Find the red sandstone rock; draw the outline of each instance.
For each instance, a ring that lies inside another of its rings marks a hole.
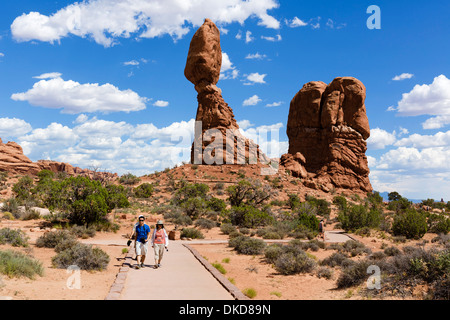
[[[222,53],[220,43],[220,32],[216,25],[211,20],[206,19],[204,23],[197,31],[194,35],[191,41],[185,69],[185,77],[194,84],[197,85],[204,81],[208,84],[216,84],[219,80],[222,62]]]
[[[259,146],[252,141],[244,137],[240,132],[231,107],[223,99],[221,90],[216,85],[219,79],[222,61],[222,53],[220,43],[220,32],[211,20],[206,19],[204,23],[194,35],[190,45],[185,71],[186,78],[194,84],[197,92],[198,107],[196,117],[197,123],[201,123],[201,128],[196,125],[195,138],[191,151],[191,162],[197,164],[240,164],[264,162],[269,164],[269,159],[259,150]]]
[[[291,103],[287,128],[287,134],[289,138],[289,154],[292,156],[298,153],[304,156],[306,161],[302,164],[307,171],[315,176],[307,185],[325,190],[329,190],[333,187],[358,190],[369,192],[373,190],[369,180],[369,171],[367,158],[365,154],[367,147],[366,140],[370,135],[370,129],[365,106],[366,89],[360,81],[354,78],[346,77],[344,78],[336,78],[328,87],[322,82],[311,82],[305,85],[293,99]],[[293,160],[287,155],[283,155],[281,162],[284,166],[293,166]]]
[[[9,142],[4,144],[0,138],[0,171],[5,171],[13,174],[36,175],[43,170],[48,170],[55,173],[64,172],[71,176],[78,175],[88,176],[92,179],[103,180],[101,181],[112,180],[118,177],[116,173],[102,172],[96,172],[92,170],[78,168],[66,163],[47,160],[40,160],[36,162],[32,162],[28,157],[24,155],[21,146],[14,142]]]

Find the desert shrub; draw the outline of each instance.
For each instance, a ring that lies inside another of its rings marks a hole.
[[[70,233],[74,234],[76,237],[86,239],[92,237],[94,237],[96,233],[96,230],[94,226],[92,225],[88,227],[86,226],[79,226],[75,225],[70,228]]]
[[[284,275],[289,275],[301,273],[307,273],[312,271],[316,266],[316,262],[307,255],[305,251],[299,250],[292,250],[292,248],[288,248],[287,252],[282,253],[275,262],[275,269],[280,273]]]
[[[28,247],[28,238],[24,232],[20,230],[18,230],[7,228],[4,228],[0,229],[0,244],[9,244],[13,246],[14,247]]]
[[[189,184],[191,183],[184,183],[175,193],[171,199],[171,203],[178,206],[182,206],[185,202],[189,200],[189,199],[198,198],[205,200],[209,189],[208,185],[199,183]]]
[[[70,238],[66,238],[59,241],[54,248],[55,252],[58,253],[62,252],[75,246],[79,243],[76,238],[68,237]]]
[[[27,221],[32,220],[40,219],[40,214],[37,210],[31,209],[25,209],[25,210],[21,215],[21,220]]]
[[[20,277],[24,276],[30,279],[34,279],[36,275],[43,276],[44,272],[44,268],[41,262],[35,259],[31,258],[20,252],[9,250],[4,251],[0,251],[0,274],[6,275],[10,277]]]
[[[389,210],[394,211],[398,213],[406,210],[411,208],[412,204],[412,202],[405,198],[401,197],[399,199],[390,201],[388,207]]]
[[[432,213],[428,215],[427,219],[428,231],[433,233],[440,234],[448,234],[450,231],[450,218],[446,217],[447,216]]]
[[[364,254],[370,254],[371,250],[368,248],[362,243],[358,241],[353,240],[349,240],[344,243],[335,244],[332,246],[330,246],[330,248],[335,249],[339,252],[349,253],[352,257]]]
[[[194,198],[190,198],[184,201],[179,206],[183,209],[187,216],[188,216],[193,220],[194,220],[206,213],[207,209],[207,205],[206,200],[200,197],[196,197]]]
[[[36,247],[43,248],[41,247],[50,248],[54,248],[61,242],[65,240],[71,239],[72,240],[76,240],[76,235],[75,235],[70,232],[66,230],[60,230],[56,231],[48,232],[39,237],[36,241]]]
[[[22,202],[32,197],[32,190],[34,186],[34,180],[29,176],[24,176],[19,179],[19,181],[13,186],[12,190],[16,195],[16,199],[20,202]]]
[[[134,195],[137,198],[150,198],[154,192],[154,187],[152,184],[148,183],[144,183],[133,189]]]
[[[251,288],[247,288],[243,290],[244,295],[245,295],[251,299],[255,298],[257,295],[257,293],[255,289]]]
[[[338,219],[342,226],[345,231],[354,231],[365,227],[370,228],[376,228],[379,226],[381,219],[381,212],[377,209],[373,208],[369,209],[363,205],[349,205],[346,209],[339,211]]]
[[[356,262],[348,267],[343,269],[337,281],[337,287],[341,289],[350,287],[358,285],[362,283],[367,280],[370,275],[367,272],[368,267],[371,265],[369,261],[365,260]]]
[[[234,226],[230,223],[223,223],[222,225],[221,223],[220,229],[222,233],[227,235],[234,231],[237,231],[236,227]]]
[[[127,185],[134,185],[140,182],[141,180],[141,179],[130,173],[129,173],[122,175],[119,179],[119,183]]]
[[[371,207],[376,208],[380,208],[383,203],[383,198],[380,194],[379,192],[369,192],[371,193],[367,193],[367,197],[366,200]]]
[[[242,205],[251,205],[256,207],[262,205],[269,199],[276,194],[270,186],[263,186],[259,180],[252,181],[248,180],[240,180],[237,185],[230,186],[225,190],[228,195],[228,201],[230,202],[231,206],[238,207]]]
[[[330,203],[323,199],[318,199],[312,196],[307,196],[306,199],[307,203],[308,203],[317,208],[317,214],[320,216],[327,218],[330,216],[331,211],[330,207]]]
[[[384,250],[385,255],[390,256],[395,256],[401,254],[401,251],[396,247],[393,246],[389,247],[385,249]]]
[[[21,214],[19,209],[19,205],[16,199],[14,198],[10,198],[3,201],[3,205],[1,209],[4,212],[8,212],[12,214],[15,219],[16,219],[20,218]]]
[[[181,237],[189,238],[194,239],[204,239],[204,235],[203,234],[200,230],[193,228],[183,228],[181,233]]]
[[[108,254],[99,248],[94,248],[90,245],[80,244],[82,243],[77,243],[76,245],[67,247],[65,250],[60,251],[57,255],[52,258],[52,263],[55,267],[60,268],[67,268],[72,265],[76,265],[82,270],[96,270],[100,271],[106,269],[107,265],[109,264],[110,258]]]
[[[375,252],[371,254],[368,258],[368,259],[373,260],[384,260],[387,256],[384,252],[378,251],[379,252]]]
[[[300,206],[301,202],[300,198],[295,194],[289,194],[288,196],[289,198],[287,202],[288,206],[293,210],[299,206]]]
[[[450,277],[448,277],[442,281],[440,281],[436,283],[433,291],[432,292],[432,299],[435,300],[450,300]]]
[[[212,266],[218,270],[221,274],[225,274],[227,273],[224,267],[219,263],[213,263]]]
[[[338,208],[340,210],[345,210],[347,207],[347,199],[345,197],[341,196],[335,196],[333,199],[333,204],[335,204]]]
[[[266,260],[270,263],[275,263],[276,260],[280,257],[283,252],[283,246],[279,244],[273,244],[269,245],[265,248],[264,253]]]
[[[235,206],[230,209],[229,216],[230,222],[234,225],[242,227],[253,228],[270,224],[274,221],[274,217],[267,212],[254,207],[250,205],[242,205],[238,207]]]
[[[3,218],[7,220],[14,220],[15,218],[13,214],[11,212],[6,211],[4,212],[3,213],[2,219]]]
[[[308,203],[303,203],[293,212],[294,218],[294,224],[296,225],[296,229],[302,229],[304,227],[309,230],[317,232],[318,229],[319,221],[316,216],[317,212],[316,208]]]
[[[263,240],[252,238],[245,236],[242,235],[229,240],[229,246],[234,248],[238,253],[248,255],[257,255],[263,253],[264,250],[266,246],[266,244]]]
[[[126,208],[130,207],[130,203],[127,196],[127,190],[121,185],[108,184],[105,188],[107,192],[105,195],[105,199],[108,206],[109,211],[110,211],[116,208]]]
[[[223,212],[226,208],[226,204],[224,200],[218,198],[212,197],[206,202],[206,204],[208,209],[219,213]]]
[[[178,225],[185,226],[192,225],[193,223],[192,219],[188,216],[177,209],[173,210],[168,209],[170,210],[164,212],[164,218],[165,220],[169,220],[175,224]]]
[[[316,273],[318,278],[324,278],[328,280],[330,280],[333,276],[334,273],[333,270],[327,267],[326,267],[323,266],[318,268]]]
[[[336,252],[319,262],[322,266],[337,267],[335,266],[344,267],[351,265],[354,262],[350,259],[344,254],[337,252]]]
[[[214,221],[202,218],[196,220],[195,225],[197,227],[207,229],[211,229],[215,227],[216,226],[216,222],[214,222]]]
[[[427,231],[427,222],[424,214],[419,212],[415,210],[406,210],[406,212],[398,214],[394,217],[394,221],[392,227],[392,231],[395,236],[404,236],[409,239],[418,239],[422,238]]]

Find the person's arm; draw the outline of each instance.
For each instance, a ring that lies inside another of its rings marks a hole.
[[[154,246],[155,234],[156,230],[155,228],[152,234],[151,240],[151,244],[153,248]]]
[[[165,229],[164,228],[165,238],[165,247],[167,248],[169,244],[169,240],[168,235]]]

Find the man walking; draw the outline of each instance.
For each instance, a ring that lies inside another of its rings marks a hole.
[[[135,244],[136,256],[137,264],[136,269],[144,268],[144,263],[148,250],[148,244],[149,236],[151,231],[149,226],[144,223],[145,217],[141,215],[139,218],[139,223],[135,226],[134,231],[132,237],[135,236]]]

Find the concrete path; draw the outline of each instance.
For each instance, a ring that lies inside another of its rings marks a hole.
[[[325,241],[323,242],[330,243],[343,243],[349,240],[354,240],[343,231],[335,230],[331,231],[325,231]]]
[[[127,269],[126,274],[123,278],[123,282],[118,299],[125,300],[234,300],[233,296],[202,264],[184,244],[217,243],[228,243],[228,240],[198,240],[194,241],[170,241],[169,252],[165,252],[161,268],[154,269],[154,253],[151,247],[145,261],[145,267],[142,269],[135,269],[136,260],[130,258],[131,256],[135,259],[134,246],[130,247],[130,252],[129,257],[124,265]],[[331,231],[325,231],[325,243],[341,243],[353,239],[341,230],[333,230]],[[100,240],[86,239],[81,242],[100,245],[111,245],[124,246],[124,240]],[[287,240],[270,240],[266,242],[290,242]]]
[[[234,300],[233,296],[211,275],[183,244],[183,241],[171,241],[169,248],[169,252],[165,252],[162,262],[162,267],[157,269],[153,269],[154,263],[154,253],[152,247],[145,262],[145,268],[137,270],[133,268],[136,263],[135,259],[131,261],[132,267],[128,272],[127,278],[120,299],[125,300]]]

